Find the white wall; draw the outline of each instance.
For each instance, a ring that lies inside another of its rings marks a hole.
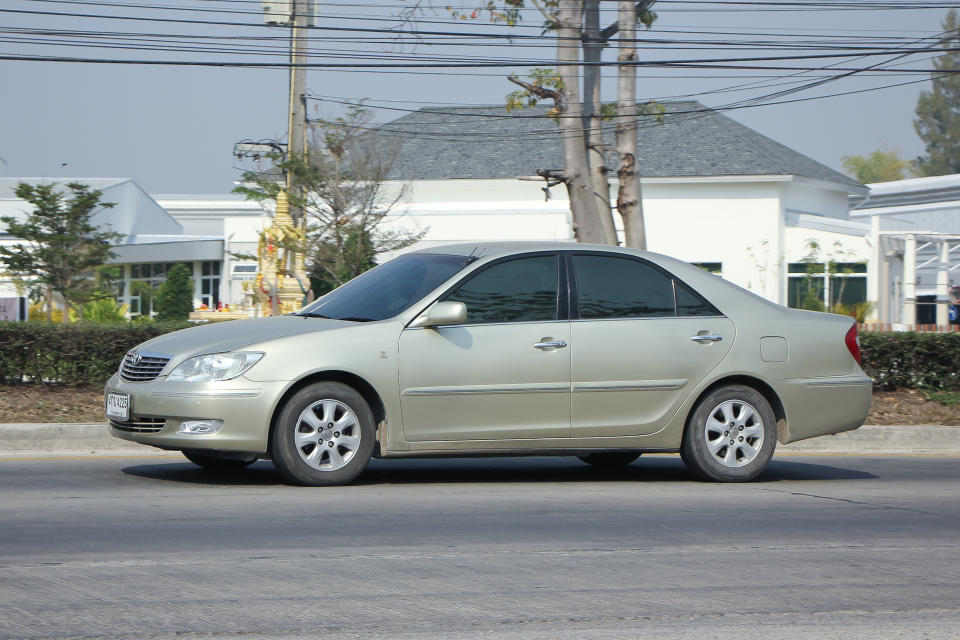
[[[248,262],[232,257],[233,253],[256,254],[260,232],[271,223],[271,218],[257,202],[240,199],[213,195],[201,196],[184,195],[180,196],[156,196],[159,203],[184,227],[185,233],[201,235],[216,235],[224,239],[224,252],[221,273],[220,296],[223,301],[233,306],[244,304],[245,298],[242,282],[231,279],[234,262]],[[198,282],[197,288],[198,296],[200,291]]]
[[[688,180],[644,179],[644,209],[649,249],[692,262],[722,262],[723,277],[776,301],[781,294],[776,260],[782,245],[780,185],[782,178],[764,179],[702,179]],[[410,202],[401,208],[407,215],[392,217],[391,226],[402,225],[408,229],[427,229],[426,237],[410,249],[461,242],[510,240],[572,240],[571,222],[565,187],[558,186],[551,189],[551,200],[545,201],[541,182],[510,180],[462,180],[418,181],[410,184]]]

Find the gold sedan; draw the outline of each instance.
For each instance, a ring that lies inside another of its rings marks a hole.
[[[435,247],[405,254],[369,271],[291,315],[202,326],[157,337],[131,350],[106,387],[106,406],[113,436],[182,452],[192,461],[207,468],[240,468],[259,458],[269,458],[289,481],[306,485],[344,484],[359,476],[371,458],[452,455],[571,455],[597,466],[627,465],[644,452],[678,452],[697,476],[716,481],[750,481],[764,470],[777,444],[854,429],[866,420],[871,396],[871,379],[861,370],[856,324],[848,317],[783,308],[691,265],[665,256],[621,248],[564,243],[492,243]]]

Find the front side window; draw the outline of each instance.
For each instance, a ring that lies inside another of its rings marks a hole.
[[[589,255],[573,255],[572,260],[578,294],[579,318],[586,319],[656,317],[675,315],[674,288],[672,278],[644,263],[634,260],[621,258]]]
[[[558,274],[558,257],[553,255],[522,258],[499,263],[482,270],[445,297],[445,301],[460,301],[467,305],[467,324],[484,323],[522,322],[555,320],[557,316]]]

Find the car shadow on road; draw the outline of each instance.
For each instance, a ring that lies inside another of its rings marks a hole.
[[[625,467],[614,469],[597,469],[570,458],[479,458],[439,459],[373,460],[367,470],[355,481],[355,485],[467,484],[506,483],[572,483],[599,482],[664,483],[697,481],[677,456],[646,456]],[[243,470],[230,472],[205,470],[186,462],[125,466],[122,471],[128,475],[162,481],[201,485],[238,486],[271,486],[287,484],[270,462],[260,461]],[[877,478],[875,474],[837,464],[812,463],[774,459],[755,483],[771,483],[789,481],[867,480]]]

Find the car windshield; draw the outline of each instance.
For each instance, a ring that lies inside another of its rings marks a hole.
[[[467,256],[415,253],[410,253],[396,258],[360,275],[300,310],[297,315],[363,322],[386,319],[397,315],[454,275],[468,263]]]

